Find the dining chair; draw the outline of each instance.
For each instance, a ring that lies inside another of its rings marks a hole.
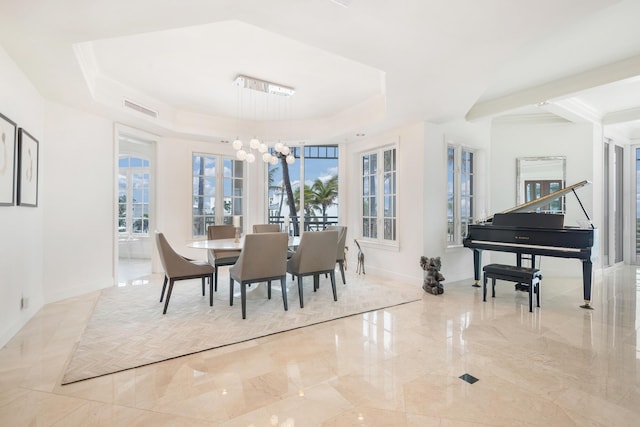
[[[300,307],[304,308],[303,293],[303,277],[313,275],[314,281],[314,292],[318,289],[319,285],[320,274],[328,274],[331,279],[334,301],[337,301],[337,296],[335,280],[336,249],[338,241],[338,231],[334,230],[327,231],[309,232],[304,232],[301,237],[299,245],[292,257],[287,262],[287,272],[297,277],[300,303]]]
[[[336,261],[339,265],[343,284],[346,284],[345,273],[345,249],[347,230],[347,226],[327,226],[325,230],[334,230],[338,231],[338,240],[336,256]]]
[[[246,319],[246,285],[253,283],[267,281],[267,291],[268,299],[271,299],[271,280],[280,280],[284,309],[288,310],[286,287],[286,280],[288,237],[286,233],[277,232],[275,233],[258,233],[246,235],[243,248],[237,262],[229,269],[230,281],[230,305],[233,306],[234,294],[234,282],[239,282],[241,289],[242,319]]]
[[[231,266],[236,262],[240,254],[240,250],[220,250],[212,249],[208,251],[208,258],[209,262],[214,268],[214,291],[217,292],[218,276],[219,267],[224,266]],[[207,229],[208,240],[227,239],[235,238],[236,231],[234,225],[209,225]]]
[[[179,280],[184,280],[197,278],[201,278],[203,287],[204,287],[205,279],[209,279],[210,291],[210,306],[213,306],[213,278],[214,268],[209,264],[201,264],[189,261],[174,251],[174,250],[169,244],[163,233],[156,231],[155,234],[157,246],[161,262],[165,272],[165,277],[160,302],[162,302],[166,289],[167,291],[163,314],[166,314],[174,283]],[[167,281],[169,285],[167,290]]]
[[[280,225],[278,224],[271,223],[267,224],[254,224],[253,227],[253,233],[277,232],[280,232]]]

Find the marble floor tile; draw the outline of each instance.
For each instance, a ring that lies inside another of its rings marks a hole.
[[[592,311],[582,310],[581,278],[545,277],[541,290],[541,307],[528,312],[528,295],[514,290],[512,283],[498,282],[495,297],[482,302],[482,291],[470,286],[471,280],[446,284],[444,295],[424,294],[420,301],[324,323],[66,385],[59,385],[66,366],[100,293],[94,292],[44,306],[0,351],[0,426],[136,426],[159,425],[182,426],[409,426],[628,426],[637,424],[640,412],[640,268],[620,265],[595,276]],[[154,292],[163,278],[156,275],[121,281],[120,286],[154,286]],[[381,277],[357,276],[348,271],[347,282],[370,281],[394,287],[397,283]],[[472,384],[460,378],[464,373],[479,379]],[[219,280],[226,280],[224,269]]]

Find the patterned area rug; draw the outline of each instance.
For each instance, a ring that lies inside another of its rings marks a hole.
[[[304,279],[304,308],[300,309],[297,287],[287,275],[289,311],[284,311],[279,282],[273,282],[272,300],[266,298],[266,284],[253,285],[247,295],[247,319],[242,319],[238,283],[233,306],[229,306],[228,276],[220,273],[218,292],[214,294],[213,308],[209,306],[208,287],[207,296],[202,297],[200,280],[176,282],[166,315],[162,315],[163,303],[159,302],[161,283],[159,278],[146,285],[108,288],[102,291],[92,315],[63,376],[63,385],[207,350],[298,328],[419,300],[424,293],[419,285],[410,285],[378,281],[371,277],[347,277],[347,284],[343,285],[337,273],[338,301],[334,303],[329,279],[322,278],[318,292],[313,292],[312,277]]]

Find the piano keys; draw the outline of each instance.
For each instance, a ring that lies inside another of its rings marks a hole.
[[[592,264],[596,254],[591,254],[594,243],[594,228],[575,190],[590,183],[583,181],[537,199],[509,209],[490,217],[483,224],[470,224],[463,245],[473,250],[475,287],[479,287],[480,274],[482,266],[482,251],[486,250],[515,253],[517,265],[522,266],[522,255],[531,257],[531,267],[535,269],[535,255],[578,259],[582,261],[583,288],[584,304],[582,308],[591,309]],[[533,212],[537,207],[542,206],[573,191],[592,228],[564,227],[564,215]]]

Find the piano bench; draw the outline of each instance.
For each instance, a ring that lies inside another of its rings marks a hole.
[[[524,284],[527,285],[529,296],[529,311],[533,312],[532,298],[532,294],[536,293],[537,307],[540,307],[540,283],[543,275],[539,269],[499,264],[490,264],[483,267],[483,301],[486,301],[486,287],[488,279],[492,279],[492,297],[495,297],[495,285],[496,279]]]

